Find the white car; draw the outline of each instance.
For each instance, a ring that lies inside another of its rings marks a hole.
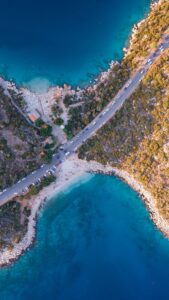
[[[48,174],[52,174],[50,173],[54,174],[56,172],[52,169],[51,169],[47,171]]]
[[[71,153],[69,151],[65,153],[65,156],[67,156]]]
[[[52,170],[56,171],[58,169],[54,166],[53,165]]]

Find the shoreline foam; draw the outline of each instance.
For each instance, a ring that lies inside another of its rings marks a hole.
[[[150,216],[154,223],[161,232],[169,239],[169,224],[163,218],[156,207],[155,200],[148,191],[146,191],[142,185],[130,174],[123,170],[122,170],[108,166],[104,166],[98,163],[93,161],[88,163],[86,161],[80,160],[75,156],[64,162],[60,168],[58,176],[56,182],[45,188],[38,194],[38,196],[34,197],[34,201],[29,219],[28,230],[25,236],[22,241],[15,245],[12,251],[6,250],[0,252],[0,266],[6,266],[10,264],[17,259],[31,246],[35,239],[36,233],[36,222],[37,214],[40,208],[45,202],[53,196],[59,193],[74,182],[79,181],[79,177],[83,177],[85,173],[95,173],[99,172],[105,174],[114,175],[122,179],[138,193],[143,200],[149,212]],[[13,83],[4,79],[3,77],[0,77],[0,83],[4,88],[5,92],[8,93],[8,89],[11,89],[18,93],[21,91],[23,91],[38,98],[37,94],[30,91],[26,88],[20,87],[19,88]],[[99,81],[105,80],[108,76],[115,62],[112,61],[108,70],[103,72],[96,78],[94,82],[89,88],[95,88]],[[128,44],[128,48],[123,52],[125,57],[130,51],[136,32],[140,26],[144,23],[145,19],[144,19],[134,27]],[[165,0],[160,0],[151,5],[151,10],[158,5],[159,5]],[[49,87],[48,92],[55,88],[63,89],[63,87],[55,86],[57,87]],[[146,18],[148,19],[149,13]]]
[[[43,110],[46,113],[42,115],[45,122],[51,122],[51,109],[52,105],[56,103],[55,95],[58,94],[62,100],[66,94],[70,94],[74,95],[76,94],[79,99],[85,90],[91,89],[96,90],[97,85],[107,80],[115,64],[120,62],[119,61],[111,60],[108,65],[108,68],[102,71],[92,78],[94,79],[88,83],[85,87],[81,88],[77,85],[76,88],[72,88],[71,86],[66,84],[61,86],[59,85],[48,85],[45,91],[41,92],[36,92],[23,85],[17,85],[15,82],[7,80],[2,76],[0,74],[0,85],[3,86],[7,94],[9,95],[8,89],[13,91],[17,93],[22,93],[23,98],[27,106],[26,110],[29,114],[32,110],[39,111],[39,102],[43,103]],[[166,0],[155,0],[155,2],[151,3],[150,8],[148,13],[146,13],[146,17],[134,25],[128,38],[127,48],[123,48],[123,56],[122,60],[129,54],[134,44],[135,35],[136,35],[139,29],[144,23],[151,13],[155,8]]]
[[[88,173],[101,173],[107,175],[117,176],[125,182],[138,193],[143,200],[151,218],[158,229],[169,239],[169,224],[163,218],[156,207],[155,200],[152,196],[150,192],[146,191],[141,183],[140,183],[131,175],[125,171],[117,168],[114,168],[108,165],[105,166],[101,164],[94,161],[89,162],[82,160],[78,159],[76,155],[74,155],[67,160],[60,166],[58,174],[56,181],[49,186],[45,188],[39,193],[37,197],[33,197],[33,203],[29,220],[27,233],[20,243],[14,245],[13,251],[5,250],[0,253],[0,265],[1,267],[9,265],[17,259],[32,245],[35,240],[36,234],[36,220],[38,216],[38,213],[43,206],[45,202],[54,197],[72,185],[77,184]]]

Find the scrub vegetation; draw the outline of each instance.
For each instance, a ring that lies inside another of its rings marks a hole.
[[[2,190],[6,187],[11,185],[28,174],[33,170],[40,166],[44,161],[49,161],[52,155],[52,151],[46,145],[46,139],[51,133],[51,127],[42,123],[40,128],[37,129],[28,124],[24,118],[20,114],[13,105],[10,99],[4,92],[3,88],[0,88],[0,190]]]
[[[4,249],[5,248],[10,251],[12,250],[15,244],[20,242],[20,241],[24,236],[26,234],[27,230],[28,219],[30,214],[30,210],[28,207],[24,207],[18,202],[14,200],[7,203],[0,207],[0,251]]]
[[[111,165],[129,172],[137,180],[142,183],[146,190],[151,192],[157,202],[157,206],[165,218],[169,220],[169,50],[166,50],[151,67],[137,89],[112,119],[81,147],[78,154],[81,159],[92,160]],[[79,100],[73,95],[65,95],[64,104],[69,112],[69,116],[65,131],[70,139],[89,123],[112,99],[125,82],[135,70],[141,66],[145,58],[157,45],[169,27],[169,1],[163,1],[151,11],[148,18],[137,28],[128,51],[121,63],[114,64],[105,79],[101,77],[97,84],[83,90]],[[47,145],[45,141],[51,133],[51,127],[42,122],[36,124],[39,130],[29,125],[15,109],[1,87],[0,92],[0,190],[7,186],[11,185],[40,165],[44,161],[50,161],[55,144],[53,140]],[[7,247],[12,250],[13,246],[21,240],[26,232],[32,204],[31,200],[43,187],[48,185],[57,178],[51,174],[39,183],[32,185],[27,193],[0,207],[0,249]],[[55,123],[60,125],[64,122],[61,118],[61,112],[56,105],[53,109],[55,117]],[[23,105],[21,100],[20,107]]]
[[[162,214],[169,220],[169,50],[166,50],[151,67],[149,71],[140,84],[138,88],[117,113],[114,118],[98,131],[96,135],[85,143],[80,149],[79,154],[79,158],[90,160],[96,160],[104,164],[108,163],[116,167],[126,170],[131,174],[153,195],[157,202],[157,206]],[[134,70],[160,41],[162,35],[166,33],[166,29],[169,28],[169,5],[168,1],[164,1],[154,9],[146,20],[137,30],[129,53],[123,60],[122,65]]]

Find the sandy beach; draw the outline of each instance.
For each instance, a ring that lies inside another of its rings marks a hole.
[[[80,181],[83,178],[90,179],[90,177],[83,177],[87,174],[101,173],[111,175],[115,175],[123,180],[136,191],[137,191],[142,198],[150,214],[150,217],[153,221],[159,230],[169,239],[169,225],[162,217],[157,209],[155,200],[150,193],[146,191],[142,185],[138,182],[128,173],[126,171],[114,168],[108,165],[105,166],[94,161],[89,162],[82,160],[78,159],[77,155],[73,155],[62,164],[59,168],[56,175],[57,177],[56,181],[49,186],[43,189],[36,197],[32,197],[31,201],[32,205],[31,214],[29,218],[28,229],[27,233],[23,239],[19,243],[15,245],[12,251],[7,250],[3,250],[0,254],[0,266],[5,266],[16,260],[21,254],[31,246],[35,238],[36,232],[36,220],[39,209],[42,207],[45,201],[50,201],[50,199],[66,189],[73,184]]]
[[[140,194],[150,214],[151,218],[159,230],[161,230],[166,237],[169,238],[169,225],[160,214],[156,206],[156,201],[149,192],[145,190],[143,186],[128,173],[126,171],[114,168],[108,165],[104,166],[94,161],[89,162],[78,159],[77,155],[73,155],[63,163],[59,168],[56,175],[57,176],[57,180],[49,186],[43,189],[36,197],[32,197],[31,201],[32,205],[31,212],[29,219],[27,234],[25,236],[19,243],[15,245],[12,251],[6,249],[0,252],[0,266],[6,266],[18,258],[23,252],[29,248],[35,239],[36,231],[36,222],[37,214],[44,201],[48,201],[53,196],[64,190],[69,186],[78,181],[86,174],[91,173],[101,173],[118,176]],[[4,80],[3,78],[0,78],[0,85],[4,88],[6,95],[10,96],[9,91],[12,90],[17,93],[21,92],[26,103],[28,112],[32,110],[37,110],[39,107],[39,101],[43,103],[43,108],[45,112],[46,121],[50,122],[51,106],[55,100],[56,93],[59,93],[62,97],[67,91],[60,87],[51,88],[46,92],[42,94],[34,93],[25,88],[18,89],[15,84]],[[113,67],[114,62],[110,62],[110,67],[107,71],[100,74],[99,78],[96,79],[95,84],[89,87],[95,89],[98,81],[104,82],[108,77]],[[128,55],[132,46],[138,27],[144,23],[143,19],[133,30],[128,49],[125,49],[125,55]],[[156,5],[160,5],[163,0],[162,0],[152,6],[152,10]],[[68,92],[75,94],[74,90]],[[81,92],[79,91],[79,97]]]

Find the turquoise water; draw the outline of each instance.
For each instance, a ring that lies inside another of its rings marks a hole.
[[[0,300],[29,299],[85,300],[101,300],[105,299],[122,300],[151,300],[167,300],[169,296],[169,288],[168,284],[169,274],[169,243],[153,225],[141,200],[134,191],[117,178],[97,175],[89,181],[79,184],[47,203],[45,209],[39,216],[36,244],[22,258],[11,267],[0,271]]]
[[[0,300],[54,299],[61,300],[144,300],[168,300],[169,296],[168,280],[169,276],[169,243],[153,225],[141,200],[134,191],[121,181],[115,178],[97,175],[89,181],[80,183],[46,204],[38,219],[37,238],[34,246],[13,265],[0,271]],[[63,84],[65,81],[74,85],[83,85],[89,82],[92,74],[96,74],[103,68],[107,67],[108,61],[122,58],[122,49],[126,44],[133,24],[142,19],[149,9],[150,0],[123,0],[119,1],[111,0],[87,0],[83,3],[77,0],[69,1],[39,0],[26,2],[19,0],[1,1],[1,11],[0,26],[1,30],[0,47],[0,73],[7,78],[13,78],[17,83],[40,89],[47,87],[51,84]]]
[[[46,87],[51,84],[62,84],[67,82],[73,85],[84,85],[89,82],[93,75],[98,73],[102,69],[107,67],[109,61],[122,58],[122,49],[127,43],[133,24],[141,20],[148,11],[150,6],[151,0],[122,0],[118,1],[114,0],[87,0],[83,1],[75,0],[45,0],[28,1],[16,0],[1,1],[0,34],[0,74],[2,74],[8,79],[13,78],[19,84],[25,84],[30,87],[40,86],[45,85]]]

